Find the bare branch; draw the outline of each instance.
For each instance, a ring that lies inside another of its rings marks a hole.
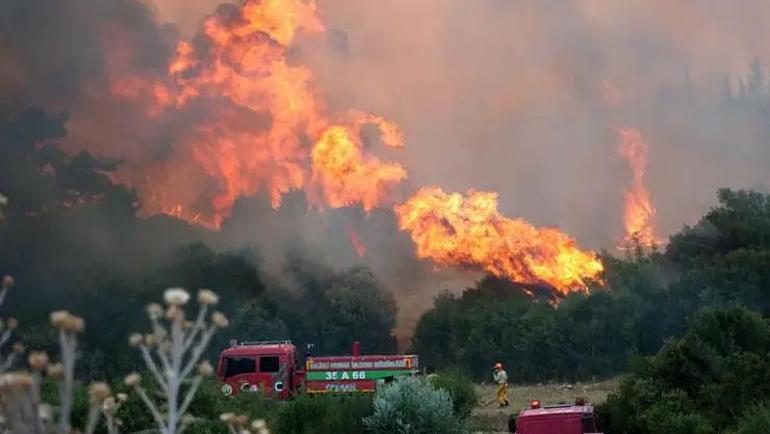
[[[140,349],[145,363],[159,385],[165,392],[168,390],[168,386],[164,378],[153,359],[147,346],[143,345],[140,345]]]
[[[187,391],[186,395],[179,409],[179,413],[183,415],[185,414],[189,406],[192,402],[197,391],[203,380],[203,378],[200,374],[193,379],[193,383]]]
[[[198,345],[194,346],[193,352],[187,364],[182,372],[182,377],[187,377],[192,371],[204,352],[217,329],[216,327],[212,325],[206,331]]]
[[[152,414],[155,421],[159,429],[162,433],[166,433],[167,429],[164,423],[163,417],[162,417],[154,403],[150,400],[145,391],[141,386],[137,386],[135,389],[139,395],[141,400],[143,401],[145,405]]]

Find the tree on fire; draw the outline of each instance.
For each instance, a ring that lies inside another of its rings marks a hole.
[[[45,331],[48,310],[64,308],[83,313],[89,325],[83,339],[83,359],[79,366],[88,376],[105,378],[134,368],[136,358],[122,350],[128,333],[142,323],[141,309],[165,287],[182,285],[191,288],[216,288],[223,298],[223,308],[236,318],[230,331],[239,339],[295,339],[300,345],[312,341],[320,352],[347,352],[353,340],[363,340],[365,351],[392,351],[394,347],[395,302],[391,293],[364,267],[337,271],[295,252],[287,257],[284,273],[269,273],[252,251],[217,253],[202,242],[216,239],[216,234],[169,217],[138,218],[136,196],[132,190],[112,183],[108,174],[119,168],[118,162],[101,159],[87,153],[69,155],[55,145],[64,133],[65,116],[53,116],[37,108],[20,112],[0,111],[0,171],[3,175],[0,193],[9,198],[0,235],[0,271],[14,275],[24,284],[25,296],[10,298],[8,307],[25,323],[24,339],[39,348],[51,347],[56,338]],[[223,336],[212,351],[226,345],[230,336]]]
[[[544,302],[529,302],[511,283],[507,294],[493,288],[501,283],[488,278],[459,296],[443,295],[437,298],[434,307],[423,316],[416,329],[412,344],[425,363],[439,367],[456,365],[468,369],[481,379],[487,377],[489,360],[502,359],[513,381],[574,380],[615,374],[627,368],[629,359],[655,354],[666,339],[686,331],[688,318],[706,307],[736,303],[765,315],[770,314],[770,272],[767,267],[770,257],[770,195],[725,189],[718,193],[719,204],[707,213],[698,224],[674,235],[665,251],[646,254],[633,253],[624,258],[603,257],[606,268],[606,285],[587,296],[573,294],[562,300],[557,309]]]

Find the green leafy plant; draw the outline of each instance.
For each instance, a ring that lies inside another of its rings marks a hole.
[[[770,402],[763,402],[765,403],[752,407],[747,410],[739,421],[734,434],[765,434],[770,432]]]
[[[469,418],[474,407],[478,401],[478,395],[471,380],[458,369],[451,369],[440,372],[428,380],[435,388],[444,390],[449,393],[452,401],[454,414],[463,421]]]
[[[379,388],[374,399],[374,413],[364,420],[366,427],[374,433],[379,434],[458,434],[468,432],[465,422],[455,416],[451,396],[446,390],[434,388],[429,382],[420,379],[408,377],[400,379],[389,385]]]
[[[371,395],[312,396],[304,394],[287,403],[279,412],[276,421],[276,431],[280,434],[335,434],[339,433],[354,434],[362,434],[367,432],[364,423],[364,418],[372,413],[373,405]]]

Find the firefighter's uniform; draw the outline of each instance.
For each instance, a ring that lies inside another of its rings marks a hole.
[[[497,363],[495,366],[495,370],[493,376],[494,381],[497,385],[497,399],[500,407],[504,407],[509,405],[507,393],[508,376],[501,363]]]

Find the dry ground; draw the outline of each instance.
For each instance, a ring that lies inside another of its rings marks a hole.
[[[489,384],[476,386],[480,397],[480,403],[474,411],[472,417],[472,425],[474,432],[490,433],[507,432],[507,423],[509,416],[529,406],[531,401],[536,399],[545,404],[550,404],[572,402],[578,397],[585,397],[589,403],[599,403],[605,400],[606,396],[617,385],[617,381],[615,379],[590,383],[576,383],[572,385],[563,383],[530,385],[510,385],[508,394],[511,405],[506,408],[499,408],[496,402],[496,386]]]

